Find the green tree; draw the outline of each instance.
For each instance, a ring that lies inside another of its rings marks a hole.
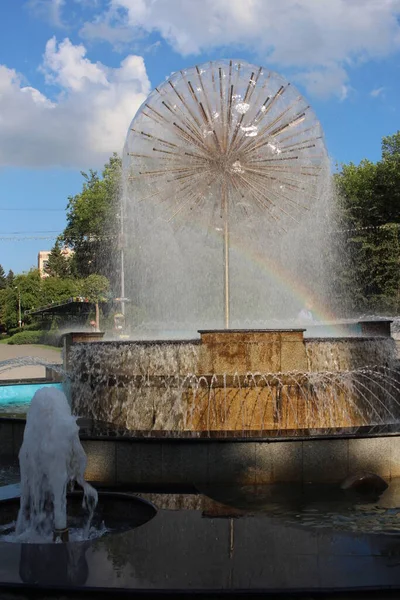
[[[20,295],[21,305],[21,311],[23,316],[25,310],[33,309],[39,306],[41,301],[41,286],[42,282],[39,270],[37,269],[31,269],[29,272],[22,274],[16,276],[14,280],[14,286],[17,292],[17,296]]]
[[[345,230],[342,252],[345,256],[336,275],[337,279],[337,288],[342,290],[344,295],[351,299],[351,307],[354,311],[373,312],[398,312],[400,308],[400,132],[382,139],[382,159],[376,163],[364,159],[358,166],[352,163],[341,166],[341,171],[334,176],[338,190],[342,229]]]
[[[91,170],[87,173],[82,173],[84,180],[82,192],[70,198],[67,209],[67,226],[62,235],[64,243],[75,251],[72,260],[72,271],[78,277],[86,277],[92,274],[104,275],[110,281],[113,288],[118,284],[119,255],[118,249],[120,201],[121,160],[115,153],[105,166],[101,178],[96,171]]]
[[[7,288],[0,290],[0,325],[7,331],[12,328],[17,326],[18,322],[18,302],[17,293],[15,289],[8,286]]]
[[[107,297],[110,287],[108,279],[104,276],[96,274],[92,274],[82,281],[81,286],[81,292],[85,298],[86,298],[95,305],[95,311],[96,330],[99,331],[100,327],[100,318],[99,303],[107,301]]]
[[[7,284],[7,281],[4,269],[3,268],[1,264],[0,266],[0,290],[5,288]]]
[[[13,271],[10,269],[6,277],[6,281],[7,287],[12,287],[14,284],[14,279],[15,277]]]
[[[66,278],[70,275],[71,271],[70,264],[71,258],[66,257],[62,250],[61,244],[59,240],[57,240],[48,258],[46,267],[44,268],[45,273],[52,277],[62,278]]]
[[[80,295],[81,291],[81,281],[76,279],[69,278],[49,277],[41,280],[40,301],[41,305],[45,305],[53,303],[60,303],[65,301],[72,297]]]

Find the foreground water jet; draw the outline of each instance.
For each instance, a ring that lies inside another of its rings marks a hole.
[[[62,391],[55,388],[43,389],[36,391],[29,408],[22,446],[19,455],[21,482],[21,500],[16,529],[16,534],[27,540],[53,537],[54,541],[68,541],[67,514],[67,488],[69,484],[78,483],[84,490],[83,504],[92,514],[97,502],[97,491],[85,481],[84,474],[86,467],[86,456],[79,439],[79,430],[65,395]]]

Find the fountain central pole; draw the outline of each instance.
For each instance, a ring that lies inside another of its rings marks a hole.
[[[229,282],[229,226],[228,197],[226,181],[224,177],[222,185],[222,200],[224,220],[224,289],[225,311],[225,328],[229,330],[230,320],[230,305]]]

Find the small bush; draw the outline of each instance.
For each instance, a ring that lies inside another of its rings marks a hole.
[[[22,330],[19,326],[8,329],[8,332],[9,336],[12,336],[19,333],[27,331],[40,331],[41,329],[40,324],[36,323],[24,323]]]
[[[62,339],[58,331],[37,330],[37,331],[22,330],[11,337],[6,343],[11,345],[34,344],[43,344],[58,347],[62,346]]]
[[[10,338],[7,343],[11,345],[34,344],[38,344],[42,343],[43,335],[46,332],[40,331],[22,331],[17,333]]]

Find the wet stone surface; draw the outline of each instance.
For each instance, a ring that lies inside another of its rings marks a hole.
[[[200,591],[209,593],[283,590],[287,591],[348,590],[371,588],[400,588],[400,483],[394,480],[382,495],[367,498],[347,493],[337,485],[313,486],[296,485],[227,487],[223,486],[204,487],[199,494],[188,494],[140,491],[133,494],[152,503],[157,509],[157,515],[141,527],[83,543],[40,545],[0,544],[0,585],[68,586],[83,590],[93,588],[159,592],[164,591]]]

